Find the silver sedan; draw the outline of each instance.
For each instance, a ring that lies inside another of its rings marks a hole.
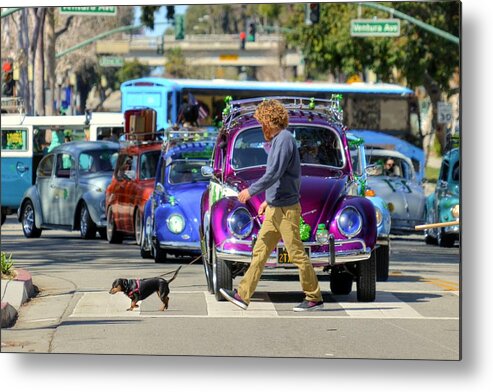
[[[104,238],[106,234],[105,198],[106,189],[111,180],[119,149],[118,143],[102,141],[96,142],[74,142],[63,144],[55,149],[41,160],[36,172],[36,183],[25,192],[17,214],[26,238],[40,238],[43,229],[51,229],[80,230],[81,237],[85,239],[95,238],[97,231]]]

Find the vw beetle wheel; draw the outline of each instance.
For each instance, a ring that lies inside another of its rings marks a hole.
[[[437,241],[439,246],[442,247],[450,248],[454,246],[455,240],[453,237],[444,233],[443,229],[439,229],[438,232],[438,236]]]
[[[209,242],[209,238],[205,237],[203,241],[205,242],[205,248],[203,251],[202,258],[204,269],[205,276],[208,290],[211,294],[214,294],[214,287],[213,282],[211,262],[212,259],[211,254],[212,250],[210,246],[208,246]]]
[[[138,208],[137,208],[134,215],[134,227],[135,239],[138,246],[140,246],[142,241],[143,236],[142,238],[143,227],[141,214]]]
[[[144,227],[143,225],[142,229],[140,247],[140,253],[142,258],[147,259],[151,259],[152,257],[152,253],[150,249],[149,241],[145,233]]]
[[[116,230],[112,209],[111,206],[108,210],[107,223],[107,239],[109,243],[116,244],[122,243],[123,239],[123,237],[122,233]]]
[[[389,270],[390,248],[388,245],[382,245],[376,249],[376,264],[377,272],[376,270],[377,277],[377,281],[387,281],[389,276]]]
[[[214,244],[212,244],[211,254],[212,258],[212,274],[213,286],[215,297],[217,301],[225,301],[224,297],[223,297],[219,291],[220,288],[231,290],[233,285],[233,282],[231,270],[229,263],[226,262],[217,258],[217,256]]]
[[[357,292],[357,298],[359,302],[374,302],[376,295],[376,252],[377,251],[373,250],[369,259],[358,262]]]
[[[87,205],[83,202],[81,207],[80,216],[80,231],[82,239],[94,239],[96,236],[97,229],[95,224],[90,215]]]
[[[26,238],[38,238],[41,236],[42,230],[37,228],[35,224],[35,217],[34,208],[31,201],[28,201],[25,206],[23,210],[22,217],[22,226],[23,232]]]

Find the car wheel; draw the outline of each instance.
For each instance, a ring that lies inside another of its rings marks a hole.
[[[99,236],[100,234],[101,239],[106,240],[107,240],[107,233],[106,228],[99,228],[98,230]]]
[[[144,227],[143,225],[141,234],[140,251],[141,257],[145,259],[152,259],[152,253],[150,249],[149,241],[145,233]]]
[[[80,214],[80,231],[82,239],[94,239],[96,236],[97,229],[95,224],[90,215],[87,205],[83,202],[81,207]]]
[[[6,217],[7,215],[3,213],[1,213],[1,225],[3,225],[5,223],[6,219]]]
[[[390,248],[388,245],[382,245],[376,249],[376,266],[377,270],[376,272],[377,278],[376,276],[377,281],[387,281],[389,276],[389,270]]]
[[[230,264],[222,260],[218,259],[215,248],[214,244],[213,242],[211,248],[212,274],[213,286],[215,297],[217,301],[223,301],[225,300],[219,291],[220,288],[231,290],[233,285],[232,273],[231,271]]]
[[[107,239],[109,243],[116,244],[122,243],[123,239],[123,237],[122,233],[116,230],[114,218],[111,206],[108,210],[107,217],[107,226],[106,230],[107,234]]]
[[[371,255],[369,259],[358,262],[358,275],[356,283],[357,283],[357,300],[360,302],[374,302],[376,295],[376,250],[373,250]]]
[[[165,263],[167,260],[167,252],[159,247],[153,246],[153,251],[155,263]]]
[[[140,246],[142,239],[142,232],[143,228],[142,221],[142,217],[140,212],[138,208],[137,208],[134,214],[134,227],[135,239],[138,246]]]
[[[208,290],[211,294],[214,294],[214,288],[212,275],[211,256],[211,252],[212,250],[210,246],[209,238],[206,236],[203,240],[205,244],[204,246],[205,248],[202,254],[202,258],[204,269],[205,276]]]
[[[31,201],[28,201],[25,205],[23,209],[22,216],[22,226],[23,232],[26,238],[38,238],[41,236],[42,230],[37,228],[35,224],[35,214],[33,205]]]
[[[353,281],[353,277],[349,272],[342,271],[338,268],[332,268],[330,276],[330,287],[332,294],[337,295],[348,295],[351,293]]]
[[[425,229],[424,231],[425,243],[429,245],[437,245],[437,241],[435,237],[432,235],[433,229]],[[425,209],[425,220],[427,224],[429,224],[433,223],[433,220],[429,213],[427,209]]]
[[[439,246],[442,247],[450,248],[454,246],[455,240],[452,236],[448,235],[443,232],[443,229],[440,229],[439,228],[437,241]]]

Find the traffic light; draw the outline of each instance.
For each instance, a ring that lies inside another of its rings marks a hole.
[[[175,16],[175,7],[173,6],[166,6],[167,13],[166,17],[168,21],[174,20]]]
[[[2,65],[2,96],[7,97],[12,97],[14,92],[14,86],[15,82],[13,78],[13,66],[11,62],[9,61],[5,61]]]
[[[175,40],[182,40],[186,37],[185,36],[184,15],[177,15],[174,17],[175,21],[175,28],[174,26],[175,32]]]
[[[256,27],[255,23],[250,23],[249,26],[249,31],[248,40],[249,42],[253,42],[255,41]]]
[[[305,5],[305,24],[307,25],[311,25],[319,22],[320,18],[320,4],[318,3],[308,3],[306,4]]]
[[[246,34],[243,30],[241,33],[240,31],[240,50],[245,50]]]

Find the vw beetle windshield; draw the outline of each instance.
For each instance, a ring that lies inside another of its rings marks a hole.
[[[176,160],[170,165],[169,178],[169,184],[178,184],[200,182],[205,181],[209,181],[209,178],[203,176],[201,172],[201,167],[206,166],[210,164],[210,162],[205,160]]]
[[[314,126],[300,126],[294,125],[287,128],[292,133],[299,151],[302,164],[307,164],[327,166],[338,168],[343,168],[344,164],[342,143],[337,133],[327,128]],[[266,165],[268,152],[271,144],[265,141],[261,127],[257,127],[248,129],[240,133],[235,139],[232,157],[232,166],[234,170],[258,166]]]
[[[100,150],[86,151],[82,152],[79,156],[79,171],[81,175],[90,174],[98,172],[112,172],[115,167],[118,154],[118,150]]]

